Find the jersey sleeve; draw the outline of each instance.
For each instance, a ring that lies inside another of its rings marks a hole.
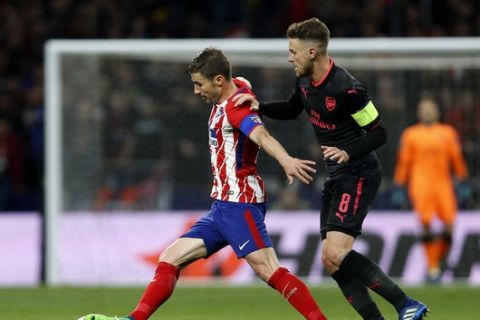
[[[259,105],[259,109],[261,114],[273,119],[282,120],[292,120],[297,118],[304,109],[300,94],[299,93],[298,84],[297,84],[289,97],[287,101],[261,102]]]
[[[398,185],[404,186],[408,182],[408,178],[410,173],[410,169],[412,158],[414,153],[413,148],[411,134],[412,129],[411,128],[404,131],[401,137],[399,149],[397,155],[397,161],[394,174],[394,182]]]
[[[251,83],[246,79],[242,77],[234,77],[232,80],[235,85],[237,88],[241,88],[245,87],[249,89],[253,88],[252,87]]]
[[[351,116],[357,124],[361,127],[365,127],[370,126],[375,123],[379,121],[379,114],[376,108],[368,94],[366,87],[362,84],[358,82],[354,82],[352,87],[345,89],[346,103],[349,112]]]
[[[229,104],[226,109],[226,115],[233,128],[238,129],[243,133],[248,136],[253,129],[258,126],[263,124],[258,112],[250,110],[250,105],[243,105],[235,107],[233,104]]]
[[[465,160],[463,156],[461,145],[458,135],[456,131],[453,127],[448,127],[449,131],[449,137],[450,141],[447,145],[449,148],[449,155],[454,173],[460,179],[464,179],[468,177],[468,172]]]

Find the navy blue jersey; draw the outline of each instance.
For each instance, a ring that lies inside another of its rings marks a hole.
[[[281,108],[267,108],[261,105],[261,112],[268,116],[279,119],[290,119],[295,118],[304,110],[308,114],[308,118],[314,129],[319,144],[323,146],[333,146],[346,150],[361,140],[366,134],[365,128],[370,128],[380,122],[378,114],[368,94],[365,86],[344,69],[335,65],[332,59],[330,67],[324,78],[316,83],[312,82],[310,77],[303,77],[297,79],[295,88],[288,100]],[[330,160],[326,160],[326,167],[330,176],[336,176],[344,174],[358,174],[381,168],[376,152],[372,151],[358,157],[351,158],[347,163],[339,164]],[[269,112],[275,109],[274,113]]]

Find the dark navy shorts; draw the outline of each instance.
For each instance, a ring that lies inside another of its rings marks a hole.
[[[209,256],[213,254],[229,244],[232,248],[240,259],[250,253],[266,247],[273,247],[264,222],[266,211],[266,207],[264,203],[252,204],[229,202],[217,200],[213,203],[210,211],[196,222],[182,237],[203,239]]]
[[[320,227],[322,239],[326,239],[326,231],[338,231],[346,233],[356,237],[361,233],[362,225],[371,204],[375,198],[381,182],[381,171],[377,170],[368,174],[355,176],[345,176],[333,179],[328,179],[325,183],[322,193],[322,201]]]

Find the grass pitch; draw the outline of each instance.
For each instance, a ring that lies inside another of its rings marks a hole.
[[[167,303],[155,313],[152,319],[187,320],[281,320],[302,319],[281,297],[278,293],[266,286],[238,287],[188,287],[180,285]],[[61,287],[59,288],[42,288],[0,289],[0,316],[5,319],[28,320],[58,320],[77,319],[81,316],[92,312],[110,315],[126,315],[134,307],[144,288],[91,288]],[[469,320],[480,319],[480,287],[455,286],[439,287],[405,288],[406,293],[428,304],[431,310],[428,320],[446,320],[454,319]],[[335,320],[345,320],[360,319],[347,303],[337,288],[330,286],[312,287],[313,295],[328,317]],[[381,299],[374,296],[387,319],[398,319],[395,310]]]

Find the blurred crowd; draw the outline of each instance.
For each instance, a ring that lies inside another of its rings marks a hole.
[[[221,38],[225,37],[282,38],[289,23],[317,16],[330,26],[333,37],[349,37],[476,36],[480,34],[480,2],[472,0],[375,0],[371,1],[257,0],[165,1],[147,0],[48,0],[38,1],[16,0],[0,0],[0,211],[43,210],[44,131],[44,44],[49,39]],[[98,113],[91,101],[83,99],[81,93],[71,93],[77,111],[75,120],[89,123],[108,122],[110,130],[99,132],[103,146],[94,145],[95,137],[76,130],[74,124],[66,134],[76,135],[79,139],[69,155],[77,160],[75,170],[84,173],[84,179],[66,179],[71,195],[67,195],[71,208],[100,210],[125,208],[144,209],[196,208],[206,205],[209,184],[208,159],[194,138],[204,128],[194,129],[206,117],[190,87],[174,89],[169,92],[169,100],[164,100],[166,108],[158,108],[148,95],[155,96],[157,85],[169,85],[166,77],[135,78],[135,68],[163,68],[153,65],[128,66],[113,60],[104,64],[105,78],[101,79],[102,93],[98,99],[105,107]],[[446,82],[456,90],[454,94],[442,87],[434,88],[441,95],[446,121],[459,128],[469,166],[475,166],[479,157],[480,119],[470,119],[470,114],[479,115],[476,94],[468,79],[480,79],[478,70],[468,74],[404,74],[400,79],[420,85],[435,85],[435,79],[450,77],[454,79]],[[291,199],[289,203],[275,202],[276,209],[294,206],[301,208],[316,207],[310,200],[317,192],[301,190],[297,193],[283,190],[282,184],[272,180],[273,198],[284,201]],[[365,79],[374,96],[381,100],[395,84],[391,74],[377,74],[371,79]],[[181,113],[174,108],[181,108],[199,117],[184,128],[179,128]],[[393,208],[387,183],[376,204],[380,208]],[[465,194],[462,208],[478,208],[479,204],[469,201],[472,191],[468,189],[458,191]],[[401,102],[401,98],[391,100],[392,121],[399,105],[408,106],[411,101]],[[477,189],[478,172],[472,169],[473,189]],[[382,152],[391,156],[395,151],[396,142]],[[391,177],[392,164],[386,161],[386,176]],[[132,78],[152,87],[135,87]],[[91,194],[80,195],[74,190],[90,190]],[[403,127],[391,131],[394,140]],[[97,154],[96,170],[90,170]],[[183,199],[192,198],[192,203],[186,206]],[[291,83],[287,81],[284,92],[289,92]],[[164,192],[165,198],[158,197],[160,187]],[[166,70],[184,75],[184,70]],[[266,92],[263,97],[268,98],[268,88],[258,88]],[[411,124],[414,119],[407,118],[404,125]],[[177,170],[179,163],[186,170]],[[120,206],[111,199],[120,199]],[[139,199],[143,199],[140,206],[135,206]],[[298,194],[313,195],[301,198]],[[144,168],[138,172],[130,168]]]

